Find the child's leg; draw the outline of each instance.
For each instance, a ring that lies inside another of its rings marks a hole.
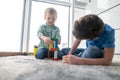
[[[86,48],[80,56],[80,57],[85,58],[102,58],[103,56],[103,52],[104,54],[103,50],[100,49],[96,47],[91,46],[93,47],[90,47]]]
[[[62,59],[62,56],[64,56],[64,53],[60,50],[58,50],[58,54],[57,55],[59,59]]]
[[[69,53],[70,49],[71,48],[64,48],[61,50],[65,56],[66,55]]]
[[[74,50],[73,55],[76,55],[76,57],[79,53],[84,51],[84,49],[82,48],[77,48],[79,49],[75,49],[75,52]],[[63,48],[61,51],[65,54],[63,55],[67,55],[69,53],[70,49],[71,48]]]
[[[42,48],[38,50],[35,56],[37,59],[42,59],[47,58],[48,54],[48,50],[50,50],[46,48]]]

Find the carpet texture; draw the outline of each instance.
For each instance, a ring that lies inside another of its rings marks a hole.
[[[9,57],[0,57],[0,80],[120,80],[120,64],[116,63],[114,63],[110,66],[95,66],[85,65],[71,65],[65,64],[60,61],[46,60],[38,60],[33,57],[35,56],[11,56]]]

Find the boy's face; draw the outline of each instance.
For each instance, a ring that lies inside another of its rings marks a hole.
[[[57,18],[57,15],[55,14],[51,14],[47,13],[44,17],[44,19],[45,19],[48,26],[50,26],[54,25],[55,22]]]

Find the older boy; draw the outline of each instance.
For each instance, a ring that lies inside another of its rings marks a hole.
[[[90,15],[87,15],[83,17],[76,21],[75,21],[73,29],[73,34],[76,39],[75,40],[73,43],[72,47],[71,49],[67,48],[63,49],[64,54],[69,54],[64,56],[63,57],[62,61],[65,63],[72,64],[78,64],[95,65],[111,65],[113,56],[114,54],[115,43],[113,42],[115,42],[114,33],[114,29],[107,24],[104,24],[102,20],[96,15],[92,14],[88,14]],[[77,48],[81,41],[82,40],[86,40],[86,44],[87,48],[85,49],[81,49]]]

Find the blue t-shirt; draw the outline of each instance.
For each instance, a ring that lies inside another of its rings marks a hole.
[[[86,40],[86,45],[87,47],[91,46],[95,46],[101,49],[108,48],[114,48],[115,46],[115,37],[114,36],[115,32],[113,28],[109,25],[108,24],[104,24],[104,29],[102,33],[98,36],[98,39],[94,40]]]

